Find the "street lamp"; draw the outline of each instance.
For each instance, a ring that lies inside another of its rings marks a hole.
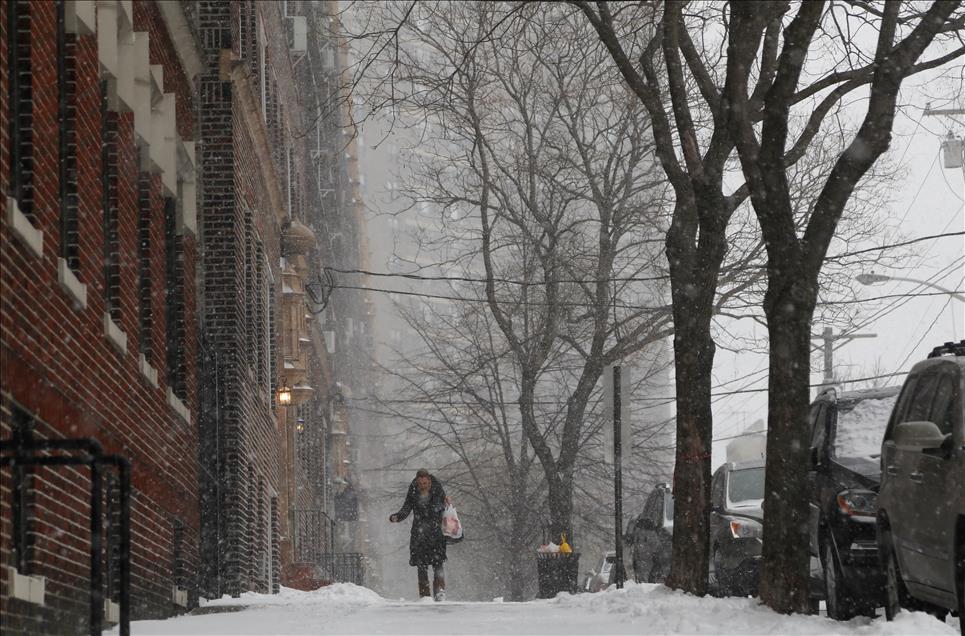
[[[877,283],[889,281],[901,281],[914,283],[933,288],[945,293],[962,302],[965,302],[965,295],[959,293],[928,281],[905,277],[891,276],[872,273],[864,273],[854,277],[858,282],[863,285],[869,286]]]

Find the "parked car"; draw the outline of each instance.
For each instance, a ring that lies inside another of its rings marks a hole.
[[[614,565],[616,560],[616,551],[607,551],[603,556],[597,568],[586,573],[582,587],[583,591],[590,592],[599,592],[616,583],[616,569]]]
[[[738,595],[756,595],[758,589],[762,543],[762,527],[763,519],[762,504],[764,496],[764,462],[760,460],[738,463],[725,463],[716,470],[711,483],[710,556],[710,570],[709,575],[711,591],[721,596]]]
[[[886,581],[886,617],[891,620],[901,607],[927,610],[943,618],[949,610],[958,613],[961,628],[965,634],[965,413],[965,340],[935,348],[927,359],[916,364],[906,379],[884,436],[881,452],[882,481],[878,500],[877,539]]]
[[[636,582],[662,583],[669,573],[671,557],[673,524],[673,497],[669,484],[660,484],[655,487],[648,497],[641,513],[629,523],[624,538],[626,546],[625,553]]]
[[[838,393],[836,389],[825,389],[813,402],[810,409],[810,547],[812,558],[812,600],[825,599],[828,617],[846,621],[859,614],[873,615],[882,598],[883,576],[878,557],[875,520],[880,479],[880,444],[901,386]]]

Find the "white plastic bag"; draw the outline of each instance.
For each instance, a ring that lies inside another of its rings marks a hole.
[[[442,521],[442,531],[447,543],[455,543],[463,540],[463,529],[455,508],[449,503],[443,512]]]

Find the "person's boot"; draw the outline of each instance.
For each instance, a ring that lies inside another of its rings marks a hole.
[[[426,581],[419,581],[419,594],[420,598],[423,597],[427,597],[431,596],[429,583],[426,579]]]
[[[436,602],[441,602],[445,600],[445,584],[444,580],[433,580],[434,593],[434,597]]]

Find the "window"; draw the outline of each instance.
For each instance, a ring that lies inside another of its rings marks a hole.
[[[286,172],[287,194],[287,201],[288,217],[291,218],[294,216],[293,211],[293,205],[296,199],[295,186],[293,176],[293,165],[294,163],[293,150],[289,147],[286,154]]]
[[[932,407],[928,420],[935,423],[944,435],[953,433],[954,402],[953,398],[955,394],[956,384],[956,378],[950,374],[941,374]]]
[[[151,336],[153,322],[151,288],[151,260],[150,256],[151,246],[150,234],[151,208],[151,192],[150,175],[142,172],[138,178],[138,266],[139,284],[138,289],[139,311],[139,351],[145,358],[149,364],[153,364]]]
[[[712,507],[716,507],[723,508],[724,504],[724,470],[719,470],[714,475],[712,479],[711,492],[711,499]]]
[[[827,410],[825,406],[821,405],[815,405],[811,410],[809,414],[809,425],[811,429],[811,436],[810,449],[822,448],[824,444],[826,433],[826,421],[824,415]]]
[[[179,399],[185,400],[187,396],[183,349],[185,341],[183,269],[183,246],[177,232],[177,201],[169,197],[164,199],[165,207],[165,253],[166,273],[165,296],[166,352],[167,384]]]
[[[938,375],[934,373],[927,373],[919,376],[911,398],[899,416],[898,424],[909,421],[923,421],[928,420],[938,385]]]
[[[110,92],[108,80],[101,80],[101,133],[102,137],[101,156],[101,182],[102,192],[104,280],[105,301],[108,314],[115,323],[121,323],[120,287],[120,255],[118,227],[117,180],[117,165],[118,161],[117,142],[118,129],[117,114],[110,109]]]
[[[263,118],[266,124],[269,124],[268,105],[269,101],[268,88],[268,61],[266,49],[266,36],[263,25],[258,20],[258,41],[259,67],[260,71],[257,75],[259,79],[261,94],[261,103]]]
[[[23,466],[16,466],[13,470],[13,499],[12,520],[13,542],[12,546],[14,567],[23,575],[30,574],[33,534],[29,532],[31,513],[34,503],[34,492],[32,480],[33,469]],[[33,440],[34,417],[16,405],[13,405],[12,413],[13,419],[12,441],[15,446],[20,443]]]
[[[745,502],[754,502],[763,500],[765,488],[765,472],[764,467],[730,471],[727,488],[727,499],[729,504],[737,504]]]
[[[33,107],[31,60],[31,4],[25,0],[16,0],[7,4],[7,35],[9,75],[10,135],[10,193],[17,202],[19,209],[31,222],[35,223],[33,212]]]
[[[57,4],[58,113],[59,119],[59,197],[60,237],[59,254],[66,262],[68,268],[76,273],[79,269],[79,253],[77,185],[76,108],[76,36],[66,32],[66,0],[59,0]]]
[[[276,409],[276,393],[278,385],[277,366],[276,319],[275,308],[276,308],[274,283],[268,284],[268,300],[267,304],[268,326],[268,362],[270,386],[270,400],[272,411]]]
[[[268,329],[267,308],[268,304],[266,270],[267,266],[262,242],[257,240],[255,252],[255,260],[256,298],[252,300],[256,310],[255,321],[255,344],[257,360],[255,372],[259,387],[267,387],[269,383],[268,374],[268,365],[269,347],[267,335]]]

